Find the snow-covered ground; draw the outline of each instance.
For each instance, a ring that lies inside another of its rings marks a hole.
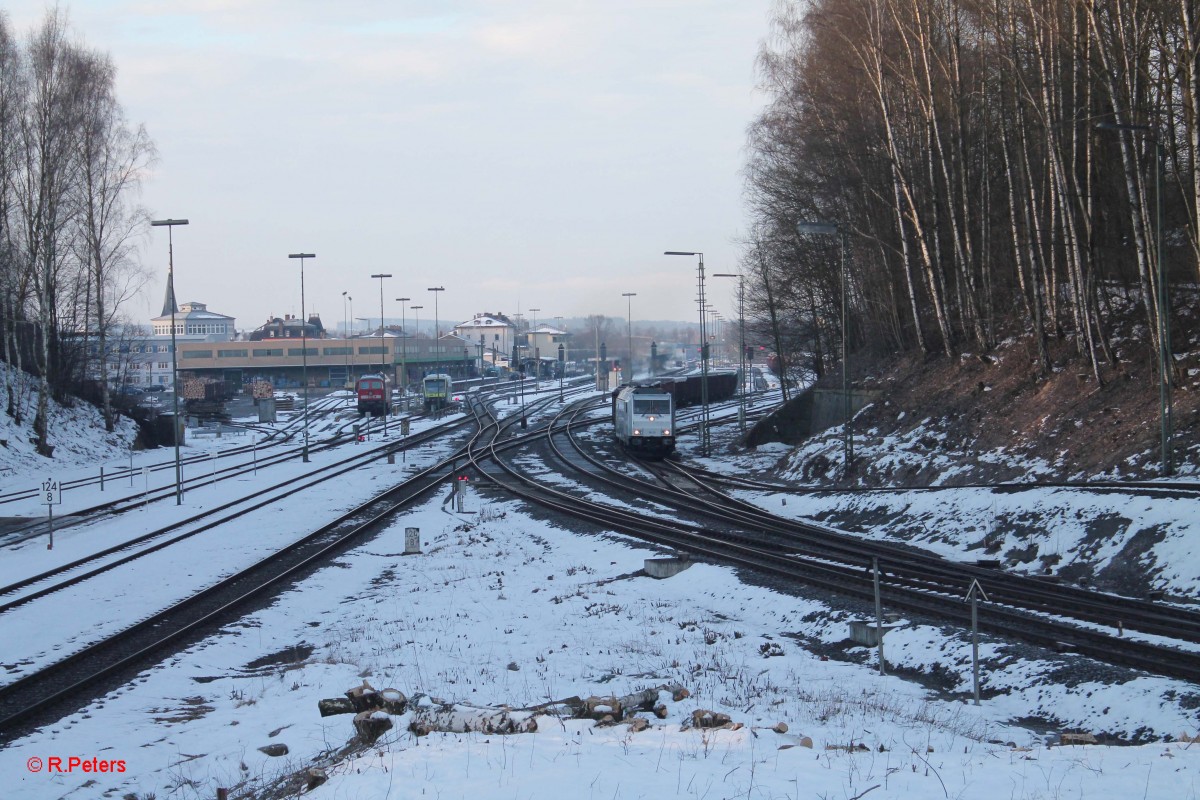
[[[698,564],[671,578],[656,581],[638,572],[654,551],[621,535],[577,534],[513,502],[472,492],[461,515],[440,495],[396,519],[389,530],[284,592],[269,606],[148,669],[121,688],[0,751],[5,797],[213,798],[219,786],[250,797],[315,764],[325,768],[330,781],[305,794],[318,798],[432,797],[747,798],[1195,798],[1200,796],[1200,746],[1177,740],[1198,734],[1198,687],[1177,681],[1139,676],[984,638],[984,703],[971,705],[970,643],[959,631],[906,621],[885,640],[890,669],[937,676],[936,686],[877,671],[873,650],[846,646],[847,604],[747,582],[729,568]],[[337,696],[365,680],[380,689],[471,705],[524,707],[572,696],[617,695],[678,682],[690,691],[644,731],[540,716],[536,733],[501,735],[436,733],[418,739],[406,731],[406,714],[374,746],[339,755],[353,733],[350,716],[319,717],[317,700]],[[342,513],[404,470],[400,464],[365,467],[334,490],[277,508],[271,521],[226,528],[184,563],[145,570],[135,589],[107,587],[76,599],[79,608],[165,600],[183,573],[221,572],[252,545]],[[955,523],[958,494],[888,496],[899,516],[930,516],[935,539],[950,557],[972,558],[985,521],[1000,515],[964,489],[970,512]],[[1181,593],[1195,596],[1198,569],[1182,538],[1197,531],[1195,510],[1173,505],[1168,519],[1152,504],[1124,503],[1135,528],[1160,526],[1175,570],[1166,580]],[[1042,513],[1055,513],[1063,554],[1079,547],[1094,497],[1056,494],[1042,498]],[[37,631],[0,615],[2,649],[49,650],[65,638],[64,608]],[[220,489],[190,492],[182,510],[169,501],[144,513],[161,521],[282,477],[293,464]],[[128,518],[62,531],[52,553],[62,559],[130,529]],[[839,511],[838,497],[757,497],[774,512],[822,517]],[[6,576],[43,565],[47,552],[40,541],[3,551]],[[1148,742],[1132,746],[1063,746],[1056,737],[1067,730],[1103,733]],[[50,758],[112,761],[118,772],[48,772]],[[770,470],[786,453],[767,452],[720,462],[734,471]],[[708,730],[689,724],[698,708],[727,713],[741,728]],[[403,556],[407,527],[420,528],[422,554]],[[32,482],[44,467],[39,463],[4,481],[3,488]],[[257,748],[281,742],[288,754],[272,758]],[[1006,495],[1004,513],[1024,514],[1020,501]],[[70,468],[94,474],[95,465],[81,455]],[[432,446],[409,458],[429,462],[442,451]],[[120,443],[99,459],[129,460]],[[1118,559],[1106,544],[1095,558]],[[134,457],[168,461],[162,452]]]

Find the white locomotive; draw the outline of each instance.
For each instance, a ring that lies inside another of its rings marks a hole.
[[[614,393],[612,400],[612,412],[615,436],[619,442],[633,452],[661,458],[670,454],[675,448],[674,398],[670,387],[655,385],[631,385],[622,387]]]

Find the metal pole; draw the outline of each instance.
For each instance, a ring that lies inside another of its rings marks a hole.
[[[884,676],[885,670],[883,640],[884,633],[882,623],[880,576],[879,562],[878,557],[872,557],[876,619],[877,626],[879,674]]]
[[[352,344],[349,344],[350,340],[350,329],[348,323],[349,318],[346,309],[346,300],[348,296],[348,292],[342,291],[343,300],[344,322],[346,330],[346,334],[348,345],[348,350],[352,350]],[[350,384],[350,369],[349,362],[350,354],[348,351],[345,355],[346,384]],[[350,399],[348,396],[346,404],[350,405]]]
[[[535,357],[535,392],[540,392],[540,349],[536,344],[536,314],[542,309],[538,308],[531,308],[529,310],[533,317],[533,324],[526,338],[533,337],[531,342],[527,342],[532,349]]]
[[[302,453],[302,462],[309,463],[309,431],[308,416],[309,396],[307,376],[307,324],[305,298],[305,290],[304,273],[305,259],[315,258],[315,254],[307,253],[289,254],[289,258],[299,259],[301,264],[301,284],[302,306],[301,320],[302,342],[302,375],[304,394],[304,412],[303,419],[304,439]]]
[[[973,683],[974,705],[980,705],[980,683],[978,649],[977,597],[975,592],[971,592],[971,599],[972,656],[973,668]]]
[[[171,340],[172,362],[173,428],[172,438],[174,445],[175,475],[176,481],[175,493],[177,506],[182,504],[182,482],[180,448],[179,383],[178,379],[176,323],[177,301],[173,283],[173,226],[168,226],[169,242],[169,275],[168,280],[171,297]]]
[[[437,351],[437,365],[439,374],[442,370],[441,363],[440,334],[440,321],[438,311],[438,297],[440,292],[444,291],[444,287],[441,286],[437,287],[430,287],[428,291],[434,292],[435,302],[435,333],[434,344]]]
[[[601,367],[600,362],[599,337],[599,325],[598,322],[594,329],[595,337],[594,343],[595,349],[594,348],[595,361],[596,387],[598,391],[602,391],[602,386],[600,376]]]
[[[713,273],[713,277],[733,277],[738,279],[738,297],[740,341],[739,348],[739,373],[740,377],[739,396],[739,430],[744,434],[746,430],[746,391],[747,369],[745,341],[744,310],[744,276],[738,273]]]
[[[169,258],[168,289],[170,294],[171,310],[172,389],[173,401],[173,433],[176,485],[176,504],[181,505],[183,496],[180,448],[179,386],[178,381],[176,328],[177,304],[173,281],[173,226],[178,225],[186,225],[190,223],[187,219],[152,220],[151,226],[168,226],[169,246]]]
[[[626,382],[632,382],[634,372],[633,367],[632,333],[631,330],[631,298],[638,295],[635,293],[622,293],[627,299],[627,328],[628,350],[628,374]]]
[[[698,302],[700,318],[700,354],[702,371],[701,394],[702,403],[700,447],[701,453],[706,456],[709,454],[709,416],[708,393],[708,346],[705,316],[704,279],[704,261],[702,252],[688,251],[664,251],[665,255],[699,256],[698,271]]]
[[[419,333],[419,311],[423,309],[423,305],[414,305],[409,308],[414,311],[415,316],[414,327],[414,335]],[[420,369],[417,371],[420,372]]]
[[[401,331],[402,337],[401,343],[402,347],[401,358],[401,374],[400,386],[405,404],[405,409],[407,412],[408,406],[407,388],[408,380],[406,360],[407,341],[408,335],[406,325],[406,313],[404,304],[412,299],[408,297],[396,298],[396,301],[401,304],[402,316],[402,327]]]
[[[378,278],[380,281],[380,339],[381,361],[381,375],[386,376],[387,371],[386,360],[386,349],[384,336],[385,332],[384,309],[383,284],[383,279],[392,277],[392,274],[387,274],[377,273],[370,276],[372,278]]]
[[[350,354],[351,362],[351,377],[353,377],[353,372],[356,371],[357,362],[356,353],[356,348],[352,341]],[[348,295],[347,299],[349,303],[349,319],[355,319],[353,315],[353,306],[352,297]],[[348,334],[353,340],[352,330]]]

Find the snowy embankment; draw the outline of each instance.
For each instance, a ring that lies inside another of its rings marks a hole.
[[[400,516],[388,531],[290,588],[265,608],[146,670],[135,680],[0,751],[7,798],[107,796],[212,798],[217,787],[235,787],[234,797],[267,796],[291,776],[319,764],[330,779],[310,794],[317,798],[404,796],[558,798],[566,796],[604,797],[894,798],[1196,797],[1200,792],[1200,745],[1168,740],[1198,733],[1197,687],[984,639],[983,705],[971,705],[970,643],[960,631],[904,621],[884,642],[890,671],[937,679],[937,690],[893,674],[878,676],[874,651],[846,642],[851,612],[838,599],[785,593],[747,581],[731,569],[700,564],[661,582],[638,573],[652,550],[619,536],[580,535],[528,515],[521,505],[471,494],[464,514],[450,514],[442,496]],[[319,717],[317,701],[339,695],[366,679],[375,686],[469,705],[525,707],[572,696],[618,695],[676,682],[691,691],[644,731],[541,716],[538,731],[510,736],[436,733],[417,739],[406,731],[407,713],[373,746],[339,754],[353,733],[350,716]],[[32,759],[73,757],[122,760],[125,771],[105,774],[31,772]],[[377,469],[349,478],[355,491],[322,497],[323,513],[335,513],[385,476]],[[1152,742],[1133,746],[1059,746],[1061,734],[1073,730]],[[690,726],[694,710],[727,713],[740,728],[709,730]],[[954,529],[946,510],[942,533],[965,547],[979,532]],[[408,527],[419,528],[423,554],[402,556]],[[834,498],[815,498],[803,513],[831,513]],[[757,454],[755,470],[770,469],[779,453]],[[287,755],[271,757],[258,748],[286,744]],[[312,503],[287,509],[287,515],[312,515]],[[789,498],[789,513],[809,501]],[[54,641],[53,623],[41,635]]]
[[[101,414],[94,406],[77,399],[67,406],[50,399],[48,419],[49,442],[54,449],[52,459],[39,455],[33,442],[34,433],[32,425],[37,409],[37,382],[24,373],[13,371],[16,403],[21,421],[6,413],[0,413],[0,478],[8,482],[23,475],[40,475],[55,471],[99,464],[127,458],[136,434],[136,424],[125,416],[119,419],[114,432],[106,432]],[[7,365],[0,362],[0,386],[8,369]]]

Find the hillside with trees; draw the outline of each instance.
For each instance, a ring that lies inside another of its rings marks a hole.
[[[0,357],[9,364],[40,378],[32,408],[38,452],[51,455],[47,426],[50,399],[81,393],[88,378],[95,378],[107,430],[113,432],[115,419],[108,389],[107,358],[95,359],[100,375],[85,375],[89,349],[106,352],[110,335],[121,326],[121,306],[145,280],[132,254],[137,240],[145,229],[147,214],[135,203],[143,175],[155,158],[155,149],[145,130],[128,122],[115,92],[115,68],[110,57],[75,40],[63,12],[50,10],[40,25],[21,39],[0,12]],[[25,398],[12,370],[5,370],[5,412],[19,424],[27,413]]]
[[[988,355],[1004,342],[1027,341],[1030,358],[1020,369],[1031,385],[1062,372],[1083,373],[1084,392],[1103,392],[1137,366],[1152,393],[1170,376],[1174,401],[1194,405],[1181,386],[1196,334],[1196,317],[1179,311],[1196,305],[1200,260],[1200,6],[1179,0],[1091,2],[1087,0],[816,0],[778,3],[757,65],[769,102],[748,133],[747,193],[755,224],[745,243],[742,270],[747,279],[747,312],[759,337],[775,341],[789,364],[821,378],[839,370],[844,298],[850,351],[870,369],[898,356],[953,361],[966,352]],[[837,231],[812,232],[811,222],[836,223]],[[864,377],[851,360],[852,379]]]

